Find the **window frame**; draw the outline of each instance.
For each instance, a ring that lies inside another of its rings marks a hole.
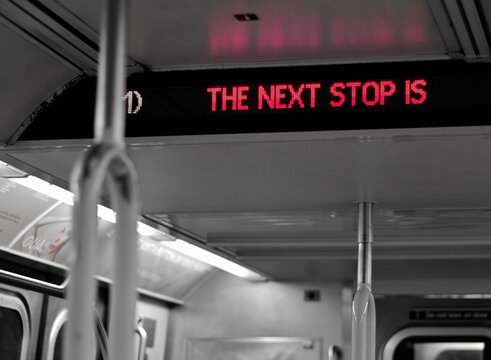
[[[414,326],[402,329],[393,334],[386,342],[382,348],[380,360],[393,360],[397,346],[407,338],[416,337],[422,337],[426,336],[431,337],[444,337],[453,336],[457,337],[462,336],[468,337],[469,336],[474,336],[485,337],[491,339],[491,329],[483,326],[458,326],[460,327],[452,326],[447,327],[443,326],[432,327]]]
[[[19,296],[4,293],[0,291],[0,308],[10,309],[15,311],[19,314],[22,324],[22,331],[23,329],[21,344],[21,351],[19,360],[27,360],[28,354],[31,335],[31,329],[30,318],[28,310],[25,304]]]

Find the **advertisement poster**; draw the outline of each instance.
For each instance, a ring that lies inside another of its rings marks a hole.
[[[14,250],[39,258],[56,262],[60,262],[58,257],[65,258],[69,255],[65,254],[66,246],[71,236],[71,217],[72,207],[63,203],[60,203],[50,211],[27,228],[11,243],[9,247]]]
[[[72,206],[64,203],[7,179],[0,179],[0,246],[7,248],[26,255],[45,260],[69,267],[73,258],[70,241],[72,236]],[[137,287],[150,291],[181,299],[211,271],[212,267],[166,246],[164,242],[160,241],[138,234],[137,242],[138,270]],[[118,243],[115,237],[115,225],[111,222],[98,217],[98,229],[95,247],[95,274],[109,279],[113,278],[113,266]]]
[[[138,241],[139,264],[138,271],[138,286],[159,293],[165,294],[174,298],[181,299],[212,270],[212,266],[197,260],[177,251],[165,246],[165,242],[157,242],[148,238],[141,236]]]
[[[179,299],[183,298],[189,290],[197,284],[211,271],[212,267],[177,251],[165,246],[165,242],[159,242],[142,235],[138,234],[138,266],[137,270],[138,274],[137,283],[138,287],[146,290],[162,294]],[[113,278],[113,272],[112,265],[114,260],[115,248],[118,244],[114,234],[114,224],[100,218],[99,223],[99,237],[97,245],[97,253],[99,258],[97,264],[97,273],[102,276],[108,278]]]
[[[9,247],[12,243],[17,241],[16,237],[28,228],[32,227],[32,223],[36,221],[57,204],[56,200],[18,184],[8,179],[0,178],[0,246]]]

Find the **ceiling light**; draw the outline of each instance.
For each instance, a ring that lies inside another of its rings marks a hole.
[[[27,174],[16,168],[8,164],[1,161],[0,162],[0,178],[20,178],[25,177],[28,175]]]
[[[111,223],[116,223],[116,213],[111,209],[106,207],[99,204],[97,207],[97,216]]]
[[[18,184],[28,188],[32,190],[43,194],[69,205],[73,205],[74,201],[73,200],[74,197],[72,193],[60,187],[51,184],[34,176],[29,176],[22,178],[11,178],[10,180]]]
[[[162,242],[169,241],[173,241],[177,238],[161,230],[141,222],[137,222],[137,230],[139,234],[146,237],[156,241],[160,241]]]
[[[267,279],[265,277],[243,266],[217,255],[211,252],[182,240],[178,239],[176,241],[170,242],[165,242],[164,245],[196,259],[218,268],[239,277],[255,281],[263,281]]]

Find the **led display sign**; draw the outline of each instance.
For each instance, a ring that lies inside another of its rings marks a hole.
[[[264,85],[260,84],[255,88],[249,85],[208,87],[206,91],[210,94],[210,108],[211,112],[220,111],[244,111],[269,109],[316,108],[318,104],[318,99],[323,87],[320,82],[313,82],[296,85],[288,83]],[[325,105],[332,108],[382,106],[386,105],[397,92],[404,92],[404,105],[416,105],[423,104],[427,99],[428,94],[426,88],[427,82],[424,78],[414,80],[405,80],[403,86],[397,86],[393,80],[371,81],[358,81],[334,82],[325,86],[329,90],[328,98]]]
[[[483,111],[488,113],[491,109],[491,71],[484,66],[476,67],[435,62],[415,68],[415,64],[327,67],[309,67],[188,72],[137,74],[128,79],[128,92],[121,98],[127,113],[126,137],[185,135],[343,130],[491,125],[491,120],[479,114]],[[92,138],[95,95],[95,79],[88,78],[57,98],[38,112],[35,120],[23,134],[20,140]],[[71,119],[70,126],[66,127],[66,119]]]

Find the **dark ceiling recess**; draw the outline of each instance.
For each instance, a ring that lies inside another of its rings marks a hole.
[[[321,297],[320,290],[305,290],[304,293],[304,301],[307,302],[319,302]]]
[[[248,13],[246,14],[235,14],[234,17],[239,21],[255,21],[259,20],[258,16],[256,14],[252,13]]]

